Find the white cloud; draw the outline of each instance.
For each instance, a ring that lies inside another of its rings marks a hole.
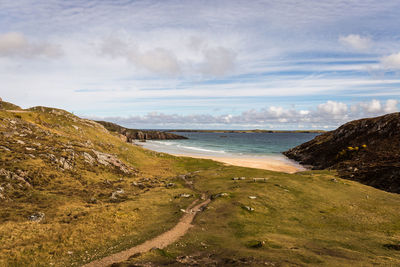
[[[335,116],[340,116],[346,114],[347,110],[348,110],[348,106],[344,103],[333,101],[327,101],[326,103],[320,104],[317,107],[318,111],[323,113]]]
[[[384,68],[389,69],[396,70],[400,70],[400,52],[398,53],[392,54],[381,58],[381,63]]]
[[[398,111],[398,107],[399,101],[395,99],[389,99],[384,102],[374,99],[368,102],[362,102],[355,105],[354,104],[355,110],[359,111],[359,113],[365,116],[370,116],[381,115],[381,114],[397,112]]]
[[[368,37],[364,37],[357,34],[350,34],[346,36],[340,36],[339,39],[340,43],[353,49],[363,51],[367,50],[371,45],[371,39]]]
[[[370,114],[374,114],[382,111],[382,106],[380,101],[375,99],[374,99],[370,102],[368,102],[360,103],[360,107],[366,112]]]
[[[9,32],[0,35],[0,57],[23,57],[27,58],[39,56],[50,57],[59,57],[62,53],[60,46],[49,44],[44,42],[36,43],[29,41],[22,33],[14,32]]]
[[[390,113],[397,112],[398,110],[398,106],[399,102],[398,100],[390,99],[386,101],[386,104],[384,108],[384,112],[386,113]]]

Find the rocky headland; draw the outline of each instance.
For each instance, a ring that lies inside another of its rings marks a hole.
[[[400,193],[400,113],[391,113],[383,116],[352,121],[341,126],[337,129],[323,134],[316,137],[312,140],[289,150],[282,154],[314,169],[336,169],[340,177],[360,182],[386,191]]]
[[[96,121],[102,125],[108,130],[112,132],[116,132],[120,134],[126,138],[126,141],[130,143],[135,140],[166,140],[183,139],[187,139],[187,137],[182,136],[167,132],[157,131],[145,130],[129,129],[121,126],[114,123],[103,121]]]

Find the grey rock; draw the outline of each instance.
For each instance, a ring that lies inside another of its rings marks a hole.
[[[166,186],[168,188],[176,186],[175,185],[175,183],[167,183]]]
[[[118,189],[118,190],[112,193],[111,198],[112,199],[117,199],[117,197],[125,193],[123,189]]]
[[[89,153],[85,152],[83,152],[83,155],[85,162],[91,165],[94,165],[95,161],[95,160]]]
[[[243,206],[242,208],[246,210],[251,212],[254,211],[254,208],[247,206]]]
[[[0,149],[2,149],[6,151],[12,151],[10,149],[4,146],[0,146]]]
[[[114,155],[109,154],[101,152],[96,150],[92,150],[94,154],[95,154],[97,158],[97,162],[105,166],[115,167],[116,168],[120,170],[126,174],[130,174],[134,172],[135,170],[132,168],[128,166],[121,161]]]
[[[40,212],[33,214],[28,217],[29,220],[34,222],[38,222],[42,221],[45,217],[45,214],[43,212]]]

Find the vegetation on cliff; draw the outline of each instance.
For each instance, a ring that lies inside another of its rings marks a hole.
[[[289,150],[283,153],[288,157],[306,165],[311,165],[313,169],[325,169],[330,168],[338,170],[339,175],[343,178],[355,180],[374,187],[392,192],[400,193],[400,113],[391,113],[383,116],[352,121],[343,125],[337,129],[318,136],[308,142]]]

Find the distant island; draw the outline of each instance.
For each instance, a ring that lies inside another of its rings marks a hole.
[[[174,130],[164,130],[167,132],[189,132],[210,133],[324,133],[327,131],[321,130],[262,130],[258,129],[250,130],[201,130],[181,129],[176,129]]]

